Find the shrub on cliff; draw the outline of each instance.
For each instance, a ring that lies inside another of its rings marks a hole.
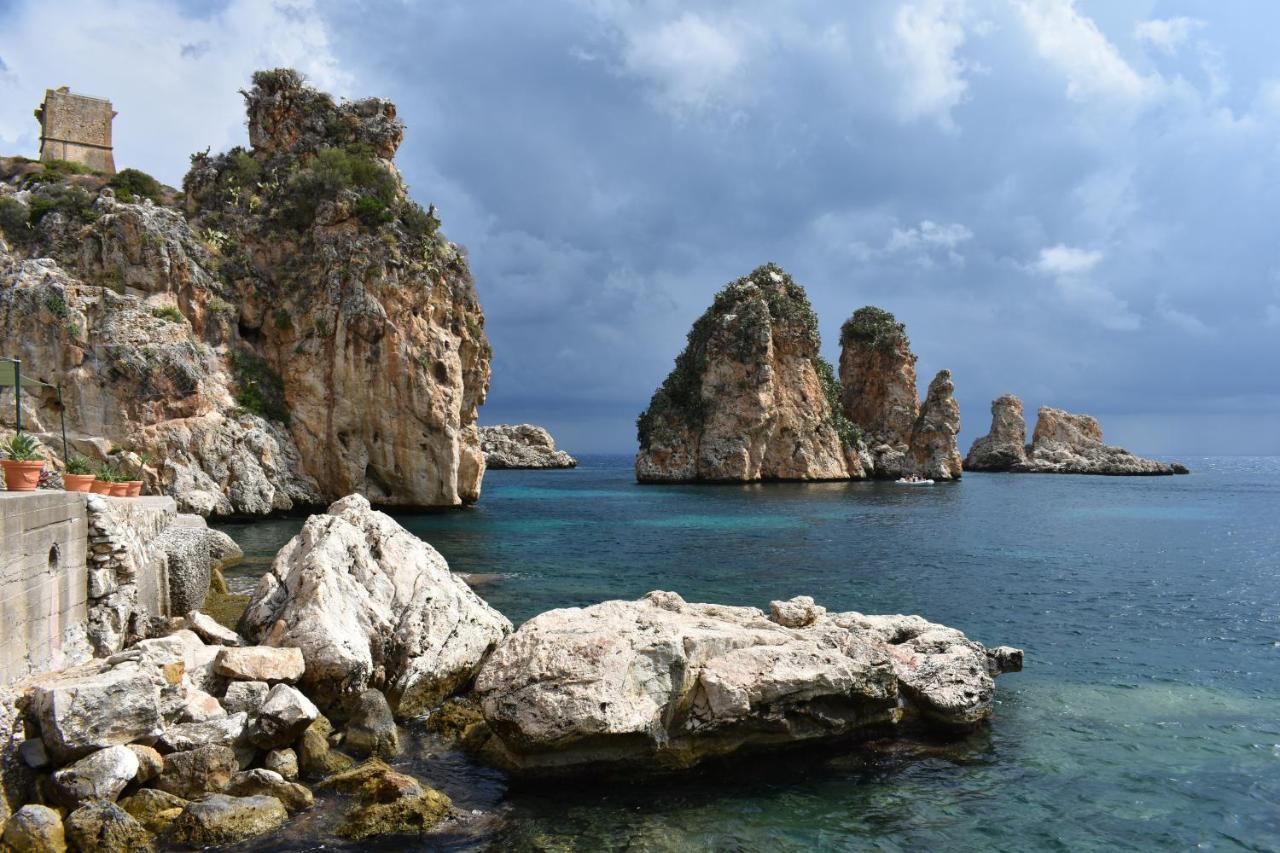
[[[0,232],[11,243],[15,245],[25,245],[32,236],[32,231],[30,225],[29,209],[26,205],[12,198],[0,198]]]
[[[874,306],[867,306],[857,310],[843,325],[841,331],[841,346],[856,342],[874,348],[886,348],[894,345],[897,340],[906,340],[905,325],[897,321],[892,313]]]
[[[108,183],[115,191],[118,200],[128,203],[132,203],[148,198],[157,204],[163,203],[164,189],[160,182],[150,175],[140,170],[132,168],[125,168],[113,176]]]
[[[285,399],[282,379],[263,358],[250,353],[236,352],[232,354],[232,368],[236,385],[235,397],[238,404],[251,413],[288,425],[290,421],[290,413]]]

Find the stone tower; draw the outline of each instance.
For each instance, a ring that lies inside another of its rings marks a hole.
[[[46,90],[44,101],[34,114],[41,124],[40,160],[62,159],[83,164],[94,170],[111,174],[115,172],[112,150],[112,121],[115,115],[110,101],[70,92],[68,87],[63,86],[56,90]]]

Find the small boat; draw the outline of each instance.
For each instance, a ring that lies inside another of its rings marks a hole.
[[[916,486],[933,485],[935,480],[929,479],[914,479],[900,478],[895,482],[900,485]]]

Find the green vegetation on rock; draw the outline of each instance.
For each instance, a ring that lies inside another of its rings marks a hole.
[[[108,183],[115,191],[117,199],[123,202],[132,203],[145,199],[149,199],[158,204],[162,203],[164,191],[163,187],[159,181],[150,175],[140,170],[132,168],[126,168],[112,176]]]
[[[885,349],[894,346],[900,340],[908,346],[904,325],[897,321],[892,313],[873,306],[867,306],[857,310],[843,325],[841,331],[841,346],[856,342],[864,346],[879,349]]]
[[[165,305],[152,309],[152,315],[158,318],[166,320],[170,322],[180,323],[186,321],[181,312],[177,307],[170,305]]]
[[[249,353],[235,352],[232,356],[232,368],[236,386],[235,398],[239,405],[253,414],[288,425],[290,421],[290,415],[285,399],[282,379],[263,358]]]

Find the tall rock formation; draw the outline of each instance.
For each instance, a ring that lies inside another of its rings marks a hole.
[[[441,236],[437,217],[409,200],[392,159],[404,132],[392,104],[375,98],[339,104],[288,69],[257,73],[246,97],[251,149],[193,156],[177,211],[173,191],[121,173],[110,179],[58,164],[0,160],[0,227],[8,246],[0,251],[0,351],[23,358],[30,374],[63,386],[69,431],[79,452],[116,461],[151,459],[145,468],[149,488],[173,494],[186,512],[258,514],[357,492],[387,504],[453,505],[477,499],[484,465],[474,418],[488,388],[490,351],[465,255]],[[56,428],[58,399],[49,391],[25,393],[30,430]]]
[[[1014,395],[1005,395],[992,402],[992,432],[975,441],[964,463],[966,469],[974,471],[1008,471],[1022,473],[1059,473],[1121,475],[1165,475],[1190,473],[1184,465],[1141,458],[1121,448],[1104,444],[1101,427],[1095,418],[1045,406],[1040,408],[1031,445],[1022,446],[1026,430],[1021,402]]]
[[[638,481],[696,481],[825,480],[864,476],[854,431],[840,412],[837,387],[830,366],[822,359],[816,319],[803,289],[778,267],[770,263],[727,285],[693,326],[684,351],[638,421],[639,452],[635,461]]]
[[[975,471],[1008,471],[1026,464],[1026,427],[1021,400],[1013,394],[1005,394],[994,400],[991,405],[992,421],[989,433],[974,441],[964,462],[965,469]]]
[[[917,398],[916,359],[903,325],[884,309],[868,306],[857,310],[842,327],[840,370],[842,408],[846,418],[861,430],[871,462],[869,474],[879,478],[895,478],[912,473],[934,479],[955,479],[962,474],[961,458],[955,443],[960,428],[959,409],[953,395],[954,388],[949,370],[940,371],[931,382],[923,405]]]

